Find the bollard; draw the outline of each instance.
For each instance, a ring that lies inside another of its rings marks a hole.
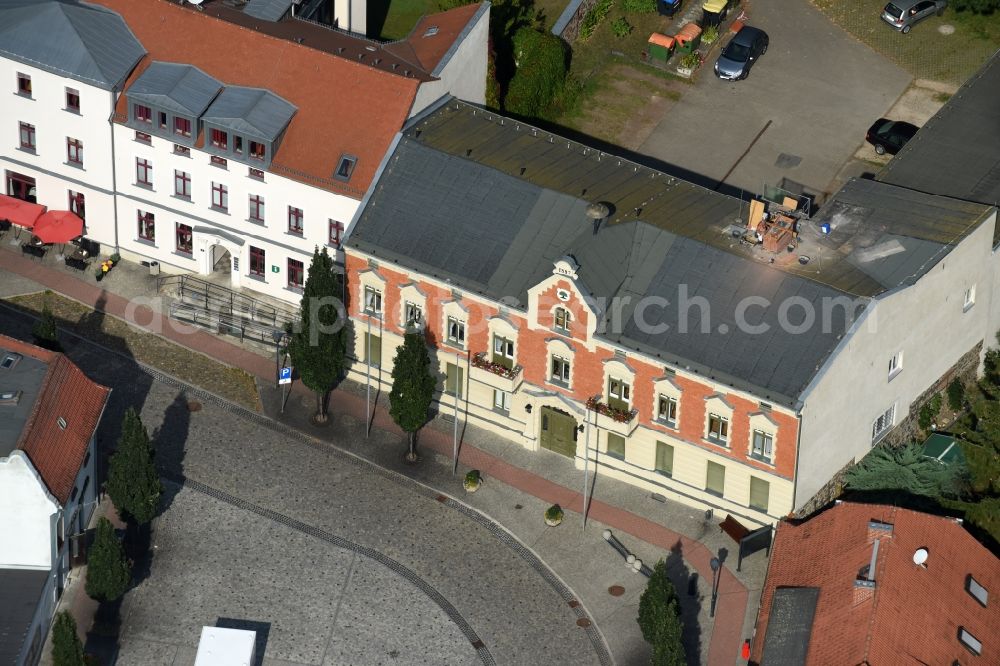
[[[604,539],[614,548],[616,549],[623,558],[627,558],[630,554],[627,548],[613,535],[611,531],[606,529],[603,533]]]

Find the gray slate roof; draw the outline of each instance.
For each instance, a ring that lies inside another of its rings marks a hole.
[[[15,664],[25,642],[30,638],[27,634],[42,594],[49,572],[45,570],[15,569],[0,569],[0,664]]]
[[[772,664],[784,666],[806,666],[812,627],[820,590],[814,587],[786,587],[776,589],[772,602],[761,660],[763,664]]]
[[[248,15],[260,19],[274,22],[282,18],[289,10],[293,3],[293,0],[250,0],[243,11]]]
[[[287,126],[298,109],[282,98],[264,89],[233,86],[227,86],[223,90],[207,109],[203,117],[204,121],[230,128],[240,133],[273,142]]]
[[[577,260],[581,283],[595,298],[629,297],[619,323],[604,321],[603,338],[779,403],[792,405],[849,327],[849,322],[872,297],[911,282],[925,272],[990,213],[988,207],[920,193],[872,181],[851,181],[828,205],[819,221],[801,224],[797,253],[768,254],[760,248],[749,249],[732,237],[733,224],[742,225],[742,202],[459,102],[450,101],[409,125],[348,240],[348,245],[515,307],[526,308],[527,290],[550,275],[555,261],[568,254]],[[832,320],[796,331],[806,315],[800,306],[787,309],[788,326],[779,326],[779,305],[791,298],[811,304],[816,315],[832,311]],[[591,201],[610,202],[615,211],[596,231],[584,212]],[[739,330],[736,307],[749,295],[766,299],[770,305],[741,311],[752,330]],[[670,303],[636,311],[639,300],[655,296]],[[704,327],[701,307],[679,308],[686,298],[709,306]],[[819,232],[823,220],[832,224],[829,236]],[[847,307],[823,308],[827,298]]]
[[[146,51],[119,15],[104,8],[68,0],[0,0],[0,54],[47,71],[108,90],[118,90]]]
[[[970,78],[920,130],[877,176],[877,180],[921,191],[991,205],[1000,203],[1000,51],[989,59],[977,74]]]
[[[9,455],[16,447],[25,425],[32,413],[48,369],[47,363],[23,354],[11,369],[0,369],[0,393],[15,391],[22,391],[17,405],[0,407],[4,411],[0,415],[0,458]],[[0,360],[11,352],[0,346]]]
[[[153,62],[132,84],[126,93],[131,100],[143,102],[178,113],[193,117],[201,116],[222,89],[223,84],[192,65],[161,62]]]

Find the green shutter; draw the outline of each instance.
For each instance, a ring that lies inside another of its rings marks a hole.
[[[707,467],[706,490],[721,497],[724,493],[725,469],[723,465],[711,461],[707,461]]]
[[[371,365],[379,368],[381,364],[381,336],[365,333],[366,354],[366,358]]]
[[[445,391],[450,394],[455,395],[457,390],[457,395],[461,397],[464,383],[463,378],[463,368],[449,362],[446,367],[446,378]]]
[[[673,446],[664,442],[656,441],[656,458],[655,467],[656,471],[668,476],[672,475],[674,450]]]
[[[763,480],[756,477],[751,476],[750,485],[750,498],[749,503],[750,507],[757,509],[764,512],[768,511],[769,491],[769,482]]]
[[[607,452],[610,456],[621,459],[625,459],[625,438],[619,435],[609,432],[607,435]]]

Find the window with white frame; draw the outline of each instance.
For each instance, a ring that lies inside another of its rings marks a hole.
[[[672,427],[676,427],[677,420],[678,402],[676,398],[663,395],[659,395],[657,402],[657,419],[662,422]]]
[[[404,301],[404,325],[415,324],[419,324],[423,319],[422,307],[418,304],[411,301]]]
[[[770,463],[772,459],[773,439],[773,434],[760,430],[755,430],[752,432],[751,453],[751,458]]]
[[[508,368],[512,368],[514,361],[514,344],[512,340],[496,334],[493,337],[493,350],[492,359],[494,363],[498,363]]]
[[[729,419],[719,414],[710,413],[708,417],[707,438],[712,441],[724,445],[728,442]]]
[[[657,441],[655,453],[655,471],[666,476],[672,476],[674,453],[674,447],[666,442]]]
[[[608,380],[608,404],[612,407],[620,409],[629,409],[630,403],[630,386],[629,381],[611,376]]]
[[[465,323],[454,317],[449,316],[447,319],[447,340],[452,344],[458,346],[464,346],[465,342]]]
[[[151,242],[155,242],[155,217],[153,213],[137,210],[137,225],[138,229],[137,234],[140,239]]]
[[[370,286],[365,286],[364,291],[364,309],[366,313],[373,315],[380,315],[382,312],[382,291]]]
[[[963,627],[960,627],[958,636],[960,641],[969,651],[978,656],[982,654],[982,642]]]
[[[880,440],[894,425],[895,403],[874,420],[872,427],[872,442],[873,444]]]
[[[889,362],[888,377],[890,380],[900,373],[903,367],[903,351],[900,351],[893,355]]]
[[[571,363],[569,359],[554,354],[552,357],[550,378],[555,383],[569,386],[571,374]]]
[[[972,286],[966,289],[964,293],[963,302],[963,310],[966,311],[974,305],[975,301],[976,289],[976,285],[972,285]]]
[[[557,307],[554,312],[554,328],[558,331],[569,334],[572,321],[572,315],[565,307]]]
[[[765,513],[767,512],[769,503],[769,481],[752,476],[750,478],[749,507]]]
[[[494,408],[501,411],[506,412],[510,412],[510,393],[498,389],[494,389]]]

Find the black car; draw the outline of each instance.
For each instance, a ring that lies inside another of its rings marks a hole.
[[[884,118],[880,118],[867,130],[866,141],[874,146],[876,153],[880,155],[886,154],[895,155],[915,135],[919,128],[910,123],[902,121],[894,121]]]
[[[737,80],[746,78],[754,61],[765,53],[768,47],[769,39],[766,33],[759,29],[749,26],[743,26],[726,46],[716,62],[714,70],[717,77],[726,80]]]

